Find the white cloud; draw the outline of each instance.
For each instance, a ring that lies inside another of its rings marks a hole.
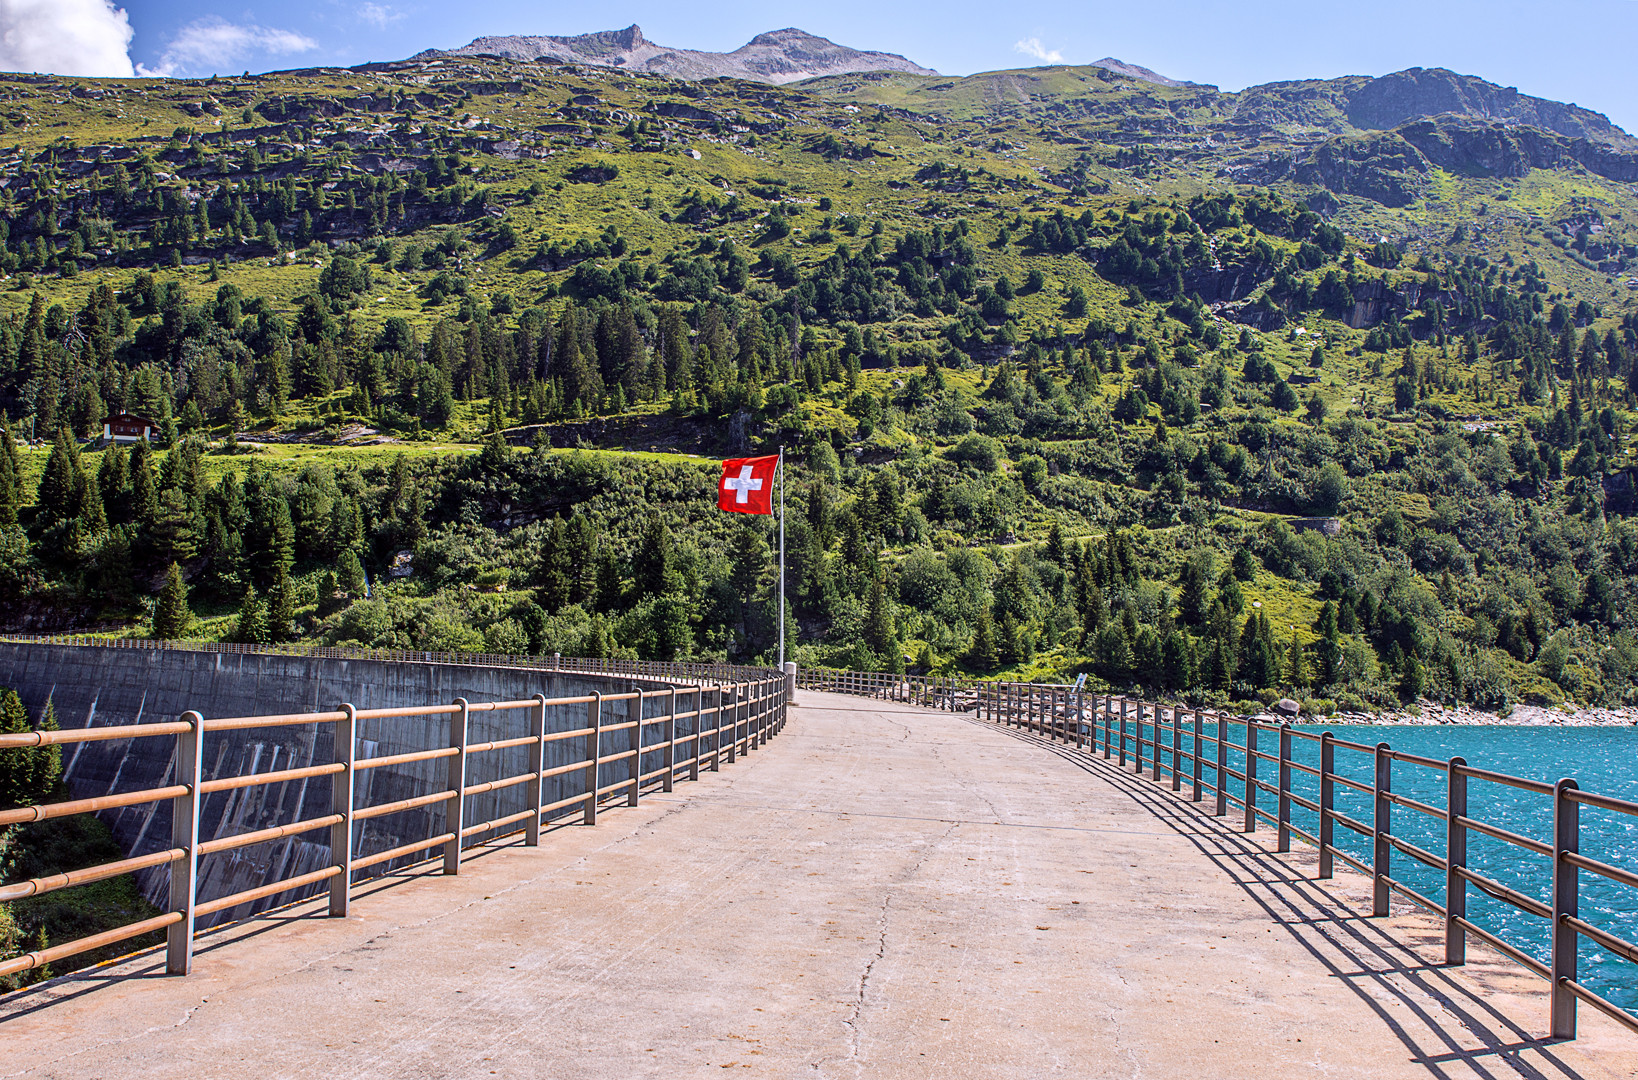
[[[367,2],[359,7],[356,14],[359,21],[367,23],[376,27],[382,29],[405,18],[405,13],[397,10],[391,6]]]
[[[43,72],[66,75],[128,77],[134,73],[127,49],[133,35],[125,10],[114,7],[108,0],[0,0],[0,69],[8,71]]]
[[[1063,63],[1064,59],[1061,53],[1056,50],[1047,50],[1042,44],[1039,38],[1032,37],[1017,41],[1013,47],[1015,51],[1035,58],[1049,64],[1056,64]]]
[[[213,16],[186,25],[166,47],[159,60],[152,68],[139,65],[138,73],[145,76],[166,76],[196,74],[211,74],[228,71],[254,56],[279,56],[308,51],[318,47],[317,42],[296,32],[250,24],[235,24]]]

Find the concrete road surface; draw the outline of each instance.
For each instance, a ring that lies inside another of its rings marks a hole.
[[[962,716],[834,695],[802,694],[785,732],[738,764],[601,815],[599,826],[555,828],[535,850],[507,840],[472,855],[458,878],[411,872],[361,887],[347,920],[326,919],[317,904],[293,908],[206,936],[190,978],[165,978],[153,954],[60,980],[0,1001],[0,1075],[89,1080],[102,1077],[608,1078],[725,1076],[934,1078],[1149,1077],[1169,1078],[1635,1077],[1638,1039],[1584,1009],[1580,1042],[1536,1043],[1546,1021],[1544,985],[1478,948],[1467,970],[1440,969],[1438,927],[1409,912],[1371,921],[1363,878],[1314,883],[1311,853],[1280,856],[1169,792],[1069,749]]]

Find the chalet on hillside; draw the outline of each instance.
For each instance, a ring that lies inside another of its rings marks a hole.
[[[104,421],[102,438],[105,443],[132,443],[138,441],[151,441],[154,422],[144,417],[126,413],[110,415]]]

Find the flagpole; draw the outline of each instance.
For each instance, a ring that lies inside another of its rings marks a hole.
[[[779,478],[780,516],[779,531],[779,647],[778,652],[780,673],[783,678],[785,669],[785,521],[783,447],[780,446],[777,469]]]

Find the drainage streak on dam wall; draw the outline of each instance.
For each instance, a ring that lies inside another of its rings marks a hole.
[[[190,709],[210,718],[331,710],[346,702],[361,710],[449,703],[460,697],[474,702],[664,689],[679,684],[524,668],[162,650],[137,650],[0,642],[0,685],[16,690],[34,718],[50,700],[63,729],[174,721]],[[295,769],[335,761],[331,723],[206,733],[202,757],[203,779]],[[76,744],[63,749],[64,780],[73,799],[173,784],[175,740],[166,736]],[[201,842],[329,814],[332,781],[326,776],[206,794],[200,809]],[[202,902],[331,865],[327,829],[202,857],[198,874],[198,898]],[[360,719],[357,734],[359,758],[406,753],[448,745],[447,716]],[[445,830],[443,802],[357,823],[354,856],[362,858]],[[392,802],[443,788],[447,779],[445,760],[432,760],[361,771],[356,804]],[[171,847],[171,799],[101,813],[128,857]],[[476,784],[528,770],[528,747],[512,747],[471,758],[467,782]],[[474,742],[528,735],[527,710],[472,714],[469,738]],[[468,821],[488,821],[526,808],[525,789],[515,786],[470,797]],[[327,887],[322,882],[201,918],[201,928],[315,894]],[[159,867],[137,872],[143,896],[165,907],[170,869]],[[585,780],[578,770],[545,781],[543,804],[582,792]],[[568,730],[584,725],[585,706],[548,708],[547,730]],[[580,759],[579,739],[546,744],[546,768]],[[359,872],[361,876],[389,871],[402,860]]]

